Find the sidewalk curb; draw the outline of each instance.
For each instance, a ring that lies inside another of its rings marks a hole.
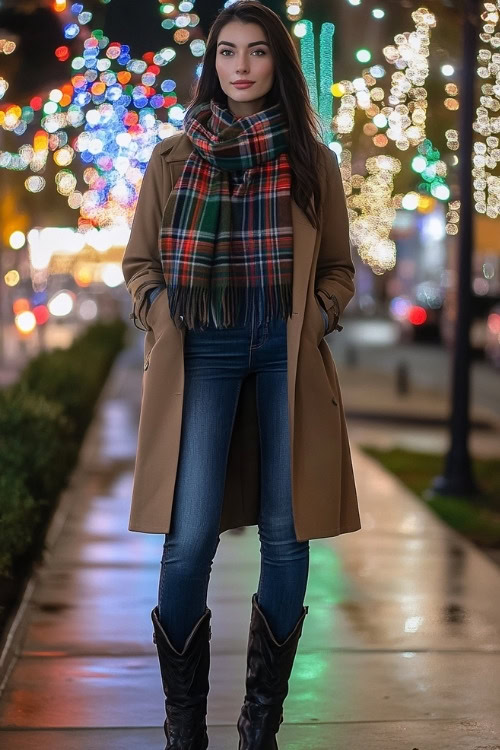
[[[11,673],[21,653],[29,617],[31,601],[39,579],[41,570],[50,559],[54,546],[62,531],[70,512],[87,466],[97,449],[96,433],[100,426],[99,418],[101,409],[108,396],[123,354],[127,350],[126,346],[115,359],[95,405],[93,418],[85,434],[79,453],[76,465],[70,475],[66,488],[61,492],[52,518],[46,532],[43,551],[39,560],[34,566],[27,580],[20,603],[8,621],[2,643],[0,643],[0,698],[3,693]]]

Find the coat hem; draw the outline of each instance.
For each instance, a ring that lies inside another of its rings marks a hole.
[[[297,542],[307,541],[313,539],[329,538],[338,536],[347,533],[352,533],[362,529],[361,523],[357,525],[348,525],[339,527],[335,530],[304,538],[297,538]]]
[[[363,527],[359,524],[352,525],[347,525],[338,527],[334,530],[318,535],[312,536],[305,538],[297,538],[298,542],[307,541],[313,539],[328,538],[347,533],[352,533],[359,530]],[[128,531],[134,532],[154,534],[167,534],[168,532],[163,529],[151,529],[138,528],[131,524],[128,527]],[[256,526],[258,523],[243,523],[242,526]],[[221,532],[221,534],[234,528],[240,528],[240,526],[236,527],[230,527]]]

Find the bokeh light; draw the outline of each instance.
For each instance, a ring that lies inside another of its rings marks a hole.
[[[36,327],[37,323],[35,315],[31,311],[27,310],[16,315],[14,321],[17,328],[20,333],[25,334],[30,334]]]
[[[22,231],[17,230],[12,233],[9,238],[9,243],[11,248],[15,249],[19,249],[23,247],[26,241],[26,237]]]
[[[49,313],[57,317],[63,317],[69,314],[73,310],[74,302],[72,293],[62,290],[52,297],[48,304]]]

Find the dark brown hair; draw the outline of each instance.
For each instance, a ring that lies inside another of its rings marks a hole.
[[[280,102],[289,128],[289,157],[292,174],[292,197],[304,212],[313,226],[318,229],[318,217],[321,193],[319,176],[314,166],[321,164],[318,144],[321,121],[311,105],[308,88],[302,70],[299,57],[290,34],[277,14],[257,0],[237,0],[218,14],[211,27],[207,39],[201,74],[187,107],[185,117],[194,106],[212,99],[221,106],[227,107],[227,96],[221,88],[216,70],[217,39],[223,26],[234,20],[246,23],[256,23],[266,32],[274,62],[274,82],[265,99],[265,108]],[[314,195],[314,213],[312,216],[309,207],[310,195]]]

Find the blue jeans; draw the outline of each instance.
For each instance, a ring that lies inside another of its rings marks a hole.
[[[261,450],[261,489],[258,522],[261,562],[257,594],[259,604],[277,640],[282,643],[292,631],[302,611],[309,569],[309,541],[296,541],[292,512],[287,385],[287,345],[285,320],[274,320],[265,325],[254,312],[246,326],[241,315],[234,328],[218,329],[211,323],[201,331],[186,330],[184,349],[185,378],[180,450],[170,531],[165,535],[158,594],[159,619],[176,649],[181,650],[193,627],[205,611],[212,563],[220,540],[219,528],[229,447],[239,395],[244,377],[256,373],[256,398]]]

